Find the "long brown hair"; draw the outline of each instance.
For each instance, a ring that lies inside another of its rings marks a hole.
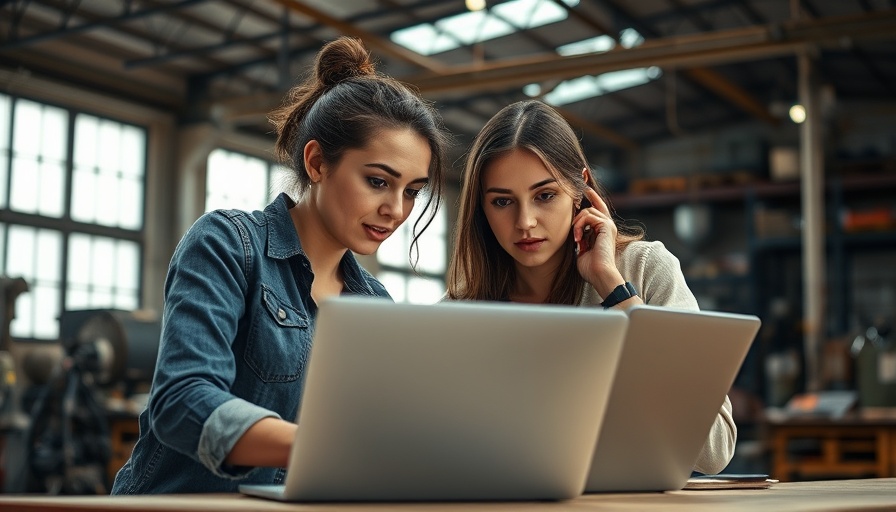
[[[411,253],[415,251],[420,236],[432,221],[440,205],[444,178],[445,160],[449,140],[438,111],[408,86],[390,77],[377,73],[369,53],[359,39],[341,37],[326,44],[317,54],[312,75],[288,92],[281,106],[270,113],[269,118],[276,128],[277,136],[275,151],[279,160],[293,170],[291,177],[292,189],[300,196],[310,188],[310,179],[304,167],[303,150],[308,141],[315,140],[320,144],[322,156],[326,163],[336,165],[346,150],[364,148],[381,130],[389,128],[411,128],[427,140],[431,151],[431,157],[425,207],[414,225]],[[424,220],[427,211],[430,215]]]
[[[454,247],[447,275],[448,298],[453,299],[476,300],[508,300],[516,279],[514,260],[499,244],[487,220],[482,204],[482,176],[485,169],[493,159],[515,149],[526,149],[539,157],[563,190],[573,196],[576,205],[581,203],[585,186],[593,188],[603,198],[607,198],[590,171],[591,181],[586,183],[582,175],[583,168],[590,168],[579,141],[570,125],[555,109],[539,101],[531,100],[512,104],[504,108],[488,121],[476,137],[466,160],[458,215],[454,237]],[[578,272],[571,229],[568,242],[569,251],[564,255],[547,301],[556,304],[578,304],[586,283]],[[644,239],[643,229],[618,223],[617,249],[621,249],[631,241]]]

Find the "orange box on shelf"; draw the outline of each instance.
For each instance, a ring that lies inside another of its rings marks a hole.
[[[858,210],[844,210],[841,219],[843,230],[847,232],[869,230],[885,230],[893,228],[896,224],[896,218],[892,209],[888,207],[875,207],[873,208]]]

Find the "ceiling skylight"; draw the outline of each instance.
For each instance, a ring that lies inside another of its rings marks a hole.
[[[564,105],[585,99],[644,84],[661,76],[662,72],[658,67],[647,67],[604,73],[597,76],[584,76],[562,82],[551,91],[544,95],[544,101],[555,106]]]
[[[624,70],[606,73],[596,76],[585,76],[564,81],[543,96],[544,101],[552,105],[559,106],[644,84],[661,76],[662,71],[657,67]],[[563,56],[579,55],[589,53],[603,53],[611,50],[617,45],[616,40],[606,34],[596,37],[563,45],[556,49],[557,53]],[[625,48],[632,48],[643,43],[644,39],[635,29],[625,29],[619,35],[619,45]],[[542,87],[538,84],[529,84],[523,87],[523,92],[531,97],[540,96]]]
[[[422,55],[431,55],[496,38],[522,30],[533,28],[564,20],[568,15],[566,10],[551,0],[513,0],[496,5],[488,10],[468,12],[444,18],[433,23],[419,24],[393,32],[390,37],[392,41]],[[572,7],[578,4],[580,0],[562,0],[567,5]]]

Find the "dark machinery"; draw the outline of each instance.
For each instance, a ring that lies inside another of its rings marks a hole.
[[[106,470],[110,455],[108,412],[105,406],[105,392],[114,386],[123,386],[123,396],[129,396],[137,383],[149,383],[152,377],[159,343],[160,323],[155,317],[139,312],[112,310],[65,311],[60,318],[60,339],[64,354],[60,364],[56,365],[44,383],[33,390],[30,407],[31,426],[27,438],[29,475],[26,491],[56,494],[107,494],[110,487]]]
[[[18,296],[28,291],[28,285],[24,279],[0,276],[0,452],[3,456],[2,478],[0,480],[5,491],[13,491],[21,488],[23,480],[21,462],[24,458],[24,439],[29,425],[28,416],[22,412],[19,398],[20,387],[16,365],[11,352],[11,344],[10,325],[15,315],[15,303]]]

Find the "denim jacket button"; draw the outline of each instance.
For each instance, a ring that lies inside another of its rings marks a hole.
[[[279,308],[277,313],[280,320],[285,320],[287,316],[286,312],[281,308]]]

